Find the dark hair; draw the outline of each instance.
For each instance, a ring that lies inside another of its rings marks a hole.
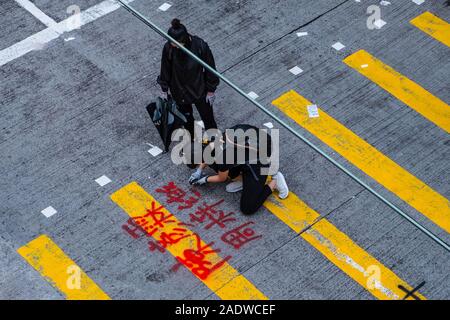
[[[181,23],[179,19],[175,18],[174,18],[171,23],[171,28],[169,28],[168,33],[169,35],[177,41],[182,43],[187,44],[189,43],[189,39],[190,37],[186,27],[182,24]]]

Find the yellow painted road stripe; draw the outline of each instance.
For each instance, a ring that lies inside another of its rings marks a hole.
[[[319,109],[319,118],[309,118],[307,108],[312,103],[294,91],[290,91],[272,102],[277,107],[301,126],[310,132],[345,158],[350,162],[425,216],[450,234],[450,201],[404,169],[323,111]]]
[[[212,273],[205,280],[197,276],[203,283],[222,299],[257,300],[265,300],[268,298],[263,294],[249,281],[230,265],[225,262],[221,267]],[[137,218],[144,215],[148,210],[152,210],[152,206],[157,208],[161,206],[158,202],[139,185],[134,181],[111,195],[111,199],[120,207],[132,218]],[[175,257],[183,257],[185,250],[197,250],[198,245],[193,237],[189,237],[183,239],[178,242],[167,247],[167,250]],[[174,232],[177,233],[174,229],[179,228],[180,221],[174,216],[169,219],[175,222],[165,224],[163,227],[159,228],[152,235],[156,240],[160,240],[162,232],[169,234]],[[222,261],[222,259],[217,253],[207,254],[208,259],[213,265]],[[166,215],[171,215],[163,206],[159,211]],[[202,240],[201,242],[202,247],[206,245]],[[189,230],[187,233],[192,234]],[[187,229],[185,225],[183,229]]]
[[[44,277],[48,281],[65,295],[67,299],[74,300],[110,300],[109,296],[85,273],[78,267],[74,261],[70,258],[46,235],[42,235],[17,250],[20,255]]]
[[[450,134],[450,106],[440,99],[433,95],[416,83],[410,80],[364,50],[361,50],[344,59],[345,63],[375,83],[429,120]]]
[[[401,299],[407,294],[397,287],[400,285],[408,289],[413,288],[355,243],[346,235],[325,219],[321,219],[300,236],[320,252],[334,264],[378,299],[387,300],[396,300]],[[292,229],[298,233],[318,220],[320,215],[295,195],[295,194],[291,193],[286,200],[280,200],[275,197],[271,197],[264,203],[265,207]],[[417,292],[417,295],[421,300],[426,298]]]
[[[429,12],[426,12],[411,20],[410,23],[429,35],[437,40],[450,47],[450,24]]]

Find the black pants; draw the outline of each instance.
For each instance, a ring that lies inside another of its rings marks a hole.
[[[263,204],[268,197],[272,194],[271,188],[266,184],[267,176],[261,175],[259,166],[252,166],[254,174],[251,172],[249,167],[246,167],[242,172],[243,189],[241,194],[240,207],[242,214],[249,215],[255,213]]]
[[[205,126],[205,130],[212,129],[217,129],[217,125],[215,119],[214,120],[213,108],[206,100],[206,96],[194,102],[195,105]],[[182,112],[187,115],[187,122],[184,129],[188,130],[191,135],[191,138],[194,139],[194,120],[192,104],[179,104],[179,107]]]

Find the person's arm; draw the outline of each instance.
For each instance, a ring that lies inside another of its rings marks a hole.
[[[190,184],[198,186],[207,184],[208,183],[221,183],[226,181],[228,177],[228,173],[229,171],[228,170],[223,172],[219,171],[218,174],[209,176],[195,177],[192,176],[197,174],[197,172],[192,175],[190,179]],[[199,166],[198,170],[202,170]],[[200,171],[200,175],[201,175],[201,171]]]
[[[219,171],[217,175],[213,175],[208,177],[207,178],[206,182],[213,183],[222,183],[226,181],[227,180],[229,171],[225,171],[223,172]]]
[[[168,92],[171,78],[171,65],[169,57],[170,46],[167,42],[163,49],[161,61],[161,69],[160,74],[157,79],[157,83],[160,85],[163,92]]]
[[[216,75],[205,68],[205,76],[206,88],[208,93],[214,93],[216,90],[220,82],[220,79]],[[216,67],[214,57],[207,43],[205,41],[204,44],[203,61],[205,62],[211,67],[216,71]]]

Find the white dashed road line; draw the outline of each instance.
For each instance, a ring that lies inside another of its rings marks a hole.
[[[173,4],[167,3],[163,3],[158,9],[158,10],[163,11],[167,11],[172,5]]]
[[[294,67],[289,70],[292,74],[297,75],[301,74],[303,71],[300,67],[296,66]]]
[[[100,177],[95,180],[96,183],[102,187],[110,183],[111,182],[113,182],[106,176],[104,175]]]
[[[42,214],[47,218],[48,218],[52,216],[57,213],[57,209],[56,211],[52,206],[50,206],[41,211]]]
[[[252,91],[248,93],[248,96],[253,99],[256,99],[260,96],[259,95]]]
[[[344,45],[340,42],[336,42],[336,43],[332,45],[332,49],[333,48],[337,51],[339,51],[343,49],[344,47],[345,49],[345,45]]]

